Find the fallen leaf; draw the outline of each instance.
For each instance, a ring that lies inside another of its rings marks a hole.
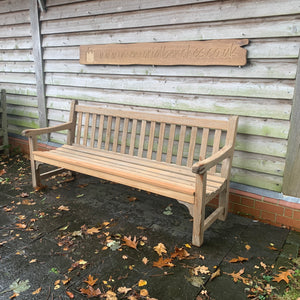
[[[106,295],[106,300],[118,300],[116,296],[116,292],[115,294],[114,292],[110,290],[106,292],[105,297]]]
[[[87,289],[81,288],[80,291],[82,294],[85,294],[89,297],[87,298],[96,297],[102,294],[101,293],[101,292],[99,288],[96,289],[96,291],[93,287],[89,286],[88,287]]]
[[[245,269],[244,268],[242,269],[237,273],[234,272],[230,273],[223,273],[231,276],[232,276],[232,277],[235,283],[236,282],[239,280],[242,280],[243,282],[243,284],[246,280],[247,279],[241,276],[244,272]]]
[[[45,185],[41,185],[37,187],[35,187],[35,191],[38,192],[39,192],[47,188],[47,186]]]
[[[147,290],[146,289],[142,289],[141,291],[140,289],[140,295],[143,297],[147,297],[149,294]]]
[[[260,265],[266,270],[266,266],[267,267],[265,263],[261,262],[260,261]]]
[[[175,252],[171,254],[171,258],[179,258],[177,259],[182,260],[188,257],[189,256],[191,255],[183,248],[179,248],[175,247]]]
[[[33,263],[37,262],[37,259],[32,259],[32,261],[31,259],[29,263]]]
[[[251,248],[251,246],[249,245],[245,245],[246,250],[248,250],[248,252]]]
[[[84,282],[86,282],[89,286],[93,286],[98,280],[98,278],[94,279],[92,275],[89,275],[86,281],[85,279]]]
[[[209,269],[207,268],[209,267],[207,267],[203,265],[204,266],[199,266],[194,268],[193,271],[193,272],[197,277],[199,273],[203,274],[207,274],[210,273]]]
[[[24,229],[28,226],[26,224],[20,223],[16,223],[16,227],[22,229]]]
[[[124,255],[123,254],[122,259],[127,260],[128,258],[128,256],[126,255]]]
[[[72,292],[68,291],[66,291],[66,293],[70,299],[73,299],[74,298],[74,294]]]
[[[158,245],[153,247],[153,249],[157,252],[159,256],[162,256],[162,253],[167,253],[167,251],[165,245],[163,243],[159,243]]]
[[[34,295],[39,294],[42,288],[41,287],[39,288],[33,292],[32,291],[32,295]]]
[[[95,233],[99,233],[99,229],[95,227],[93,227],[91,228],[86,230],[86,233],[92,235]]]
[[[185,244],[186,249],[187,248],[191,248],[191,245],[189,244]]]
[[[293,278],[293,275],[291,275],[295,272],[291,270],[286,270],[288,271],[282,271],[274,277],[273,281],[279,282],[283,280],[287,283],[289,283],[290,278],[289,280],[288,276],[289,277]]]
[[[126,294],[133,289],[130,288],[124,287],[119,287],[118,290],[119,294],[120,293]]]
[[[68,284],[71,280],[71,278],[66,278],[68,279],[62,280],[62,282],[64,285]]]
[[[81,258],[78,262],[79,265],[83,265],[87,264],[87,261],[86,261],[82,259]]]
[[[133,249],[137,249],[137,246],[138,242],[136,240],[136,236],[132,239],[134,240],[131,240],[131,236],[128,237],[124,236],[123,240],[127,246],[133,248]]]
[[[248,261],[248,258],[246,258],[238,256],[238,258],[234,258],[229,261],[230,263],[234,263],[239,262]]]
[[[214,273],[213,272],[209,280],[211,281],[217,277],[221,276],[221,271],[219,267]]]
[[[137,198],[135,197],[128,197],[129,202],[133,202],[137,200]]]
[[[58,210],[63,211],[69,211],[70,210],[69,207],[62,205],[58,207]]]
[[[142,260],[142,262],[146,265],[149,261],[145,256]]]
[[[25,198],[25,197],[29,197],[29,194],[25,192],[22,192],[20,195],[20,197]]]
[[[0,176],[4,175],[6,173],[5,169],[2,169],[0,172]]]
[[[143,280],[139,280],[138,285],[139,287],[147,285],[147,281]]]
[[[13,295],[9,297],[9,299],[13,299],[19,296],[19,294],[18,293],[14,293]]]
[[[278,249],[273,246],[267,246],[267,248],[271,249],[269,250],[277,251]]]
[[[89,185],[87,184],[79,184],[78,187],[80,188],[84,188]]]
[[[164,267],[174,267],[174,264],[170,263],[172,262],[172,258],[169,258],[163,259],[163,257],[160,257],[158,261],[157,262],[153,262],[153,267],[163,268]]]

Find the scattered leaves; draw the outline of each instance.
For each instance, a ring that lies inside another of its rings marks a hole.
[[[86,233],[90,235],[93,235],[95,233],[99,233],[99,228],[93,227],[91,228],[86,230]]]
[[[207,268],[209,267],[207,267],[203,265],[204,266],[199,266],[194,268],[193,271],[193,272],[197,277],[199,273],[203,274],[207,274],[210,273],[209,269]]]
[[[82,288],[81,287],[80,292],[83,294],[87,295],[88,298],[100,296],[98,295],[101,295],[101,292],[99,288],[96,289],[96,291],[93,287],[89,286],[88,287],[87,289]]]
[[[231,276],[232,276],[232,277],[235,283],[236,282],[239,280],[242,280],[244,284],[246,282],[246,278],[245,278],[241,276],[244,272],[245,269],[244,268],[239,271],[240,272],[234,273],[236,272],[228,273],[224,273]]]
[[[86,282],[88,285],[93,286],[98,280],[98,278],[94,279],[92,275],[89,275],[87,279],[88,280],[83,281]]]
[[[37,289],[33,292],[32,291],[32,295],[34,295],[39,294],[42,288],[41,287]]]
[[[190,254],[183,248],[181,248],[175,247],[175,252],[171,254],[171,258],[179,258],[177,259],[182,260],[190,256]]]

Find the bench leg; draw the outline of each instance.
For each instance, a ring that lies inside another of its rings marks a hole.
[[[218,218],[219,220],[224,221],[226,220],[228,213],[228,204],[229,190],[230,189],[226,188],[219,194],[219,207],[221,207],[223,208],[223,212]]]
[[[40,176],[39,163],[33,160],[31,160],[31,164],[32,180],[32,184],[35,189],[37,187],[40,186],[41,182]]]
[[[205,205],[206,177],[207,177],[206,173],[203,175],[197,175],[196,178],[196,182],[195,201],[193,211],[193,225],[192,244],[199,247],[203,244],[204,236],[204,231],[205,209]]]

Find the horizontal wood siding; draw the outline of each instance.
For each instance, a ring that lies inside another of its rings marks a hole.
[[[171,111],[189,116],[195,114],[221,119],[233,114],[240,115],[235,155],[233,160],[232,181],[281,192],[289,131],[300,41],[300,0],[262,0],[155,0],[151,1],[141,0],[46,0],[47,12],[41,13],[41,29],[49,125],[56,125],[68,120],[68,112],[71,98],[110,107],[132,106],[144,110]],[[244,48],[248,50],[248,63],[245,67],[202,66],[116,66],[98,65],[88,66],[79,64],[79,45],[95,44],[157,42],[195,40],[231,39],[246,38],[251,42]],[[24,124],[35,127],[37,123],[36,94],[30,24],[27,1],[0,0],[0,54],[0,85],[8,90],[8,97],[11,132],[19,133]],[[52,141],[62,143],[66,141],[65,131],[50,135]],[[27,109],[18,110],[22,104]]]
[[[32,42],[30,24],[29,5],[29,1],[9,0],[0,0],[0,89],[6,89],[7,97],[8,131],[11,133],[20,134],[23,129],[30,127],[34,128],[38,127],[38,117],[36,93],[36,81],[34,71],[34,62],[32,50]]]

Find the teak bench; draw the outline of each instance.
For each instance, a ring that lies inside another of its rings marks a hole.
[[[23,132],[29,139],[33,186],[39,186],[41,179],[58,173],[63,168],[93,176],[176,199],[181,203],[187,206],[193,218],[193,226],[192,243],[197,246],[202,245],[204,232],[216,219],[225,220],[228,210],[228,198],[230,174],[237,128],[238,116],[233,116],[226,120],[214,120],[193,116],[155,112],[148,112],[131,109],[115,109],[105,108],[94,105],[81,105],[74,101],[71,106],[69,123],[41,129],[30,129]],[[37,136],[63,130],[68,130],[67,144],[49,151],[37,151]],[[219,194],[219,207],[205,219],[205,205]],[[40,162],[56,166],[61,168],[42,174],[38,173]]]

